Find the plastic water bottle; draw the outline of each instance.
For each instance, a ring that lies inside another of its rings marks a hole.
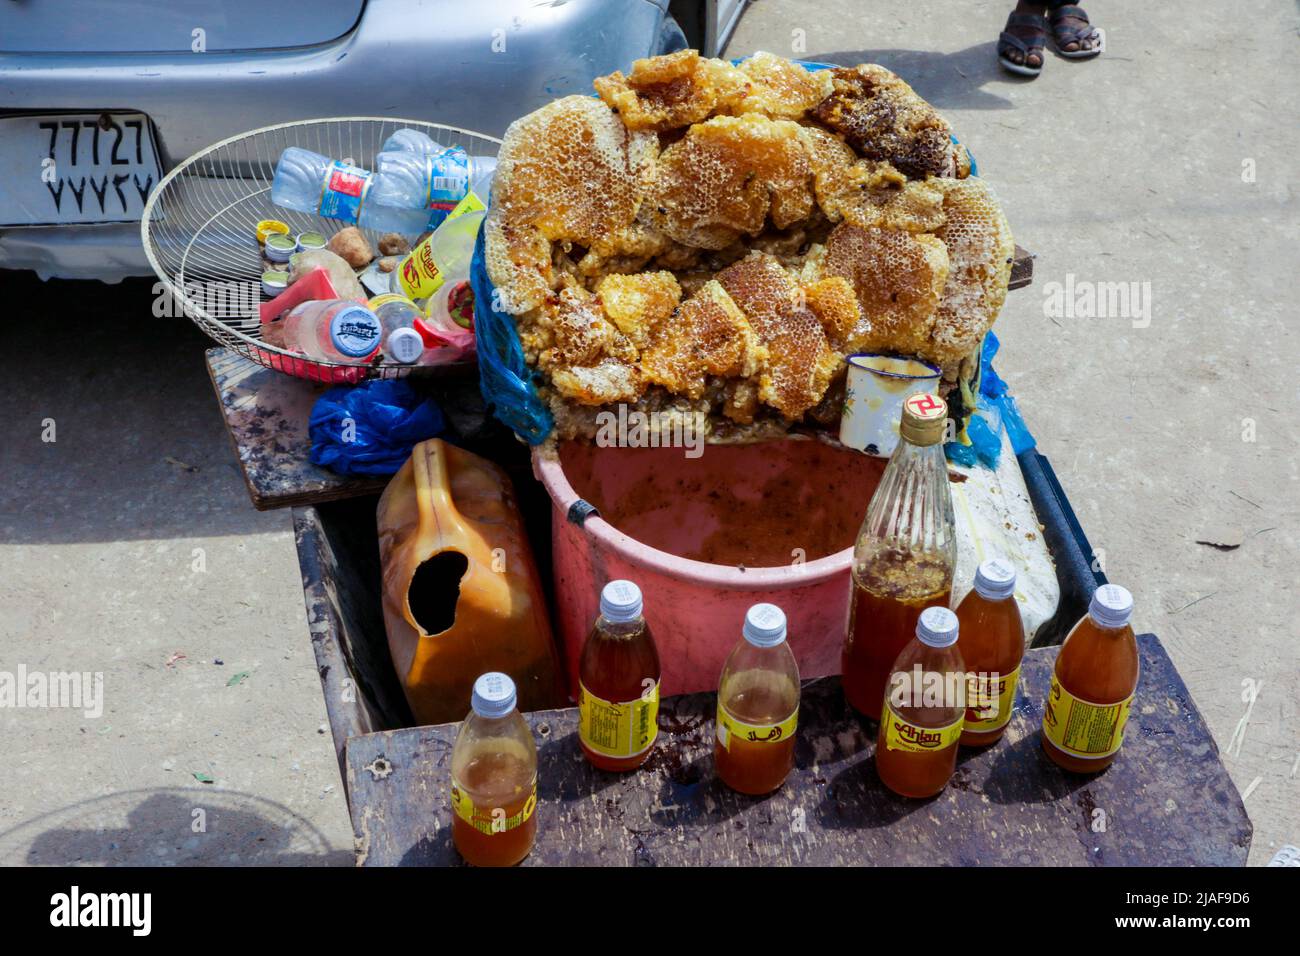
[[[377,231],[416,235],[424,231],[428,213],[417,203],[416,208],[396,206],[392,200],[402,201],[409,179],[421,176],[408,154],[404,160],[401,154],[382,155],[375,172],[296,147],[289,147],[283,151],[277,163],[271,191],[272,202],[282,207],[339,220]]]
[[[373,355],[381,344],[382,328],[377,316],[367,307],[349,299],[306,301],[293,309],[283,320],[284,341],[289,349],[298,351],[317,361],[347,364],[357,364]]]
[[[486,202],[497,162],[496,157],[471,156],[461,147],[442,147],[421,131],[403,127],[392,135],[383,144],[383,153],[398,153],[418,158],[422,166],[418,168],[419,187],[429,212],[427,230],[436,229],[472,188]],[[403,176],[401,198],[405,199],[417,191],[417,186],[409,186]],[[407,204],[386,197],[383,203],[394,206]]]

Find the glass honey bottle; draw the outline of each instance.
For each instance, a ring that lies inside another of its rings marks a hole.
[[[884,785],[899,795],[911,798],[928,798],[942,791],[954,773],[965,715],[966,673],[962,655],[957,646],[959,627],[956,615],[945,607],[929,607],[919,615],[914,638],[904,648],[891,667],[888,690],[882,700],[882,713],[875,756],[877,771]]]
[[[1130,622],[1134,601],[1128,589],[1108,583],[1095,590],[1087,613],[1068,634],[1058,654],[1044,711],[1042,727],[1042,746],[1048,757],[1065,770],[1080,773],[1094,773],[1111,765],[1121,746],[1140,672],[1137,643]]]
[[[459,853],[468,863],[478,866],[512,866],[525,858],[534,846],[537,828],[537,753],[532,733],[516,706],[516,686],[509,676],[494,671],[481,675],[474,684],[470,711],[455,740],[451,763],[452,840]]]
[[[983,746],[996,742],[1003,734],[1011,718],[1025,645],[1023,623],[1015,596],[1016,574],[1014,566],[1006,559],[996,558],[982,562],[977,568],[973,587],[955,611],[960,627],[962,656],[968,673],[966,718],[960,744],[972,746]]]
[[[896,657],[912,638],[921,612],[929,606],[949,604],[956,557],[953,510],[943,443],[947,413],[945,401],[931,394],[918,394],[905,400],[900,427],[900,440],[871,499],[856,542],[851,570],[852,590],[846,639],[842,656],[843,686],[847,700],[858,712],[878,720],[887,679]]]
[[[780,788],[793,767],[800,694],[800,682],[797,662],[786,640],[787,624],[783,611],[775,605],[764,603],[753,605],[747,612],[741,638],[727,658],[720,676],[716,718],[715,767],[720,779],[733,790],[750,795],[762,795]]]
[[[607,583],[601,592],[599,616],[582,651],[579,666],[579,742],[584,755],[596,768],[612,771],[629,771],[640,767],[650,755],[656,739],[661,669],[657,649],[650,629],[643,616],[643,596],[638,586],[630,581],[618,580]]]

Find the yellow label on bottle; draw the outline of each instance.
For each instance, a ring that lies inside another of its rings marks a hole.
[[[997,675],[982,673],[969,673],[967,687],[967,708],[964,720],[964,730],[968,732],[984,733],[999,730],[1007,724],[1011,717],[1020,670],[1019,666],[1007,675]]]
[[[1042,732],[1051,743],[1067,754],[1080,758],[1091,759],[1109,756],[1117,752],[1122,744],[1124,727],[1128,719],[1134,694],[1120,702],[1109,704],[1096,704],[1073,696],[1060,684],[1054,669],[1051,685],[1044,709]]]
[[[886,709],[882,718],[885,722],[885,744],[887,749],[915,753],[932,753],[941,751],[957,743],[961,735],[964,724],[964,713],[954,722],[943,727],[936,728],[922,727],[914,724],[901,717],[889,705]]]
[[[657,736],[657,713],[659,705],[660,685],[656,680],[638,699],[626,702],[612,702],[593,695],[580,683],[579,705],[580,719],[579,732],[581,741],[589,748],[599,754],[613,758],[627,758],[641,755],[653,745]]]
[[[797,729],[798,708],[787,718],[777,723],[755,724],[742,721],[734,717],[719,700],[715,725],[717,740],[724,749],[730,751],[733,739],[745,740],[754,743],[775,743],[787,740],[793,737]]]
[[[535,812],[537,800],[537,779],[534,775],[529,796],[523,807],[515,814],[507,816],[503,807],[477,806],[469,793],[453,777],[451,783],[451,801],[453,812],[464,821],[485,835],[493,835],[514,829],[524,824]]]
[[[411,299],[424,299],[430,297],[444,284],[446,276],[432,255],[432,234],[413,249],[398,265],[396,275],[402,292]],[[483,211],[486,207],[480,198],[471,190],[448,215],[444,223],[470,212]]]

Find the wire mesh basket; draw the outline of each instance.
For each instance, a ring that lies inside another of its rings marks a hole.
[[[270,219],[285,222],[293,234],[308,230],[331,236],[349,224],[287,209],[271,203],[271,186],[277,161],[285,148],[296,146],[372,170],[385,139],[402,128],[418,129],[444,148],[458,146],[474,157],[495,157],[502,141],[479,133],[428,122],[377,117],[344,117],[302,121],[266,127],[223,140],[182,162],[159,183],[147,201],[141,222],[142,240],[151,266],[166,285],[173,302],[216,342],[261,365],[302,378],[335,384],[432,372],[446,366],[397,365],[371,360],[365,364],[323,363],[263,340],[259,307],[266,298],[260,284],[265,265],[256,237],[256,223]],[[374,248],[380,234],[362,230]]]

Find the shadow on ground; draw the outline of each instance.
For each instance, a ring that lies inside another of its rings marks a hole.
[[[40,281],[33,274],[0,270],[8,313],[0,328],[0,379],[5,383],[7,434],[0,460],[0,542],[7,544],[67,543],[227,535],[284,530],[283,517],[257,514],[251,506],[206,370],[203,351],[214,345],[187,317],[154,316],[154,281],[140,278],[112,286],[86,281]]]
[[[115,866],[204,865],[248,865],[287,866],[353,865],[352,852],[331,849],[328,840],[311,822],[281,804],[248,793],[204,787],[131,790],[87,800],[38,816],[0,834],[0,865],[111,865]]]
[[[986,87],[992,84],[1012,86],[1025,82],[1004,72],[997,63],[996,42],[992,40],[950,53],[932,51],[897,49],[846,51],[816,55],[817,61],[849,66],[865,63],[879,64],[904,77],[917,93],[939,109],[1007,110],[1016,108],[1011,101]]]

